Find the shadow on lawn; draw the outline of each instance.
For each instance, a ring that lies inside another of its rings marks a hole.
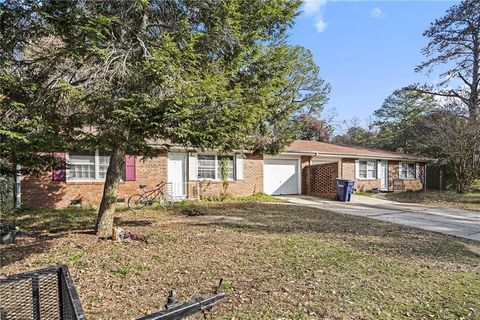
[[[473,259],[477,264],[480,256],[469,250],[464,244],[478,245],[478,243],[408,227],[366,218],[328,212],[318,209],[288,205],[272,204],[247,204],[223,204],[198,209],[210,215],[220,215],[241,217],[245,219],[245,225],[236,224],[213,220],[206,224],[219,225],[235,229],[242,232],[295,233],[310,233],[325,234],[327,238],[335,238],[352,247],[370,252],[375,252],[393,256],[401,255],[406,257],[425,258],[450,262],[462,262],[471,263]],[[195,217],[194,219],[201,219],[201,217]]]
[[[50,247],[52,241],[56,238],[60,237],[62,235],[55,235],[32,237],[33,236],[20,235],[18,239],[17,243],[3,246],[0,250],[0,267],[4,267],[15,262],[24,260],[31,255],[37,253],[42,252],[46,250]]]
[[[152,221],[150,220],[139,220],[125,219],[121,217],[115,217],[114,220],[114,226],[123,227],[121,228],[128,227],[139,227],[148,226],[152,224]]]
[[[42,252],[46,250],[50,247],[50,243],[55,239],[63,237],[67,233],[74,233],[93,234],[95,221],[97,214],[97,210],[92,208],[70,207],[62,209],[24,210],[3,217],[12,227],[19,227],[20,231],[17,237],[17,243],[13,245],[8,245],[2,246],[0,254],[0,264],[2,267],[17,261],[24,259],[33,254]],[[152,221],[143,219],[126,219],[118,216],[114,221],[114,225],[122,227],[144,227],[152,224]],[[120,215],[125,210],[118,210]]]

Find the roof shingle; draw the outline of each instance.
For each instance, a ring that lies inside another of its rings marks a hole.
[[[421,160],[425,162],[426,158],[410,154],[388,151],[376,149],[353,146],[347,146],[328,143],[315,141],[301,140],[296,140],[286,148],[286,152],[305,152],[318,153],[319,155],[329,155],[348,156],[350,157],[355,156],[360,157],[364,156],[369,157],[373,157],[389,159],[408,160]]]

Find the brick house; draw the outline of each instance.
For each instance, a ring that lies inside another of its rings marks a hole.
[[[151,187],[163,180],[168,182],[168,192],[177,199],[195,199],[221,193],[237,195],[246,195],[259,192],[275,195],[288,194],[303,194],[316,196],[333,194],[335,190],[335,178],[356,179],[356,189],[361,192],[376,188],[382,191],[423,190],[425,178],[425,159],[406,154],[355,147],[348,147],[321,142],[296,140],[286,150],[275,156],[247,153],[220,154],[216,152],[202,152],[195,150],[188,150],[180,146],[172,146],[164,151],[157,157],[144,160],[140,157],[126,156],[124,172],[119,188],[119,202],[125,201],[130,194],[138,193],[140,183]],[[98,151],[77,153],[59,153],[58,156],[65,158],[68,164],[67,170],[60,170],[39,177],[29,176],[22,177],[21,186],[22,203],[28,207],[65,207],[74,203],[85,205],[98,205],[103,191],[103,184],[109,160],[107,156]],[[223,173],[227,172],[227,180],[221,179]]]

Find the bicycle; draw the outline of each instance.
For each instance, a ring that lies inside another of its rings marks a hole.
[[[166,193],[162,190],[166,183],[162,181],[162,182],[156,185],[154,189],[150,190],[146,190],[147,185],[139,185],[139,187],[143,193],[135,194],[131,195],[128,200],[127,204],[130,210],[134,211],[139,210],[145,207],[153,205],[157,200],[162,208],[171,208],[174,203],[174,199],[170,194]]]

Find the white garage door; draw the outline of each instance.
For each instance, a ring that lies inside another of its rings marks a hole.
[[[266,159],[264,162],[264,192],[270,195],[293,194],[298,194],[298,160],[274,159]]]

